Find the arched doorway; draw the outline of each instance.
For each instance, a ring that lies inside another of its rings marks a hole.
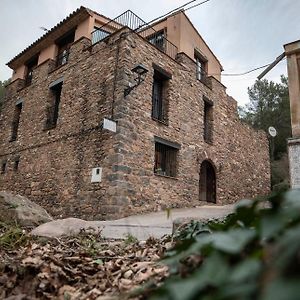
[[[216,176],[214,167],[208,160],[204,160],[201,165],[200,169],[199,184],[199,195],[200,201],[204,201],[209,202],[216,203]]]

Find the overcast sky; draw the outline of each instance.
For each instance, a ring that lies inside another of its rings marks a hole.
[[[300,0],[210,0],[209,2],[188,11],[187,14],[199,32],[222,63],[224,70],[223,74],[234,73],[240,73],[266,64],[272,61],[283,52],[283,44],[300,39],[300,23],[299,19],[300,5]],[[39,27],[51,28],[73,11],[82,5],[90,8],[109,17],[113,18],[125,11],[130,9],[143,19],[149,21],[189,1],[187,0],[109,0],[5,0],[1,0],[0,19],[0,80],[8,79],[13,74],[5,64],[44,33]],[[227,92],[232,96],[242,105],[248,102],[247,87],[252,85],[260,71],[256,71],[246,76],[233,77],[223,76],[222,81],[228,88]],[[286,59],[267,75],[265,79],[280,81],[280,74],[286,74]]]

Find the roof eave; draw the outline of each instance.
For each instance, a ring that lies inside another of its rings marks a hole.
[[[46,47],[52,43],[63,34],[74,28],[81,22],[88,17],[93,13],[88,9],[82,6],[72,13],[70,15],[60,22],[34,42],[17,55],[6,64],[9,67],[14,70],[15,69],[24,63],[33,56],[37,54]]]

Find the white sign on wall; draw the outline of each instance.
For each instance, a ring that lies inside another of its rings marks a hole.
[[[103,124],[103,129],[106,129],[113,132],[116,132],[116,122],[112,120],[105,118],[104,117]]]
[[[97,168],[93,168],[92,171],[91,182],[93,183],[97,182],[101,182],[102,174],[102,168],[100,167],[95,167]]]

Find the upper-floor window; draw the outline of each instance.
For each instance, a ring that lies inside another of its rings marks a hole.
[[[168,122],[168,118],[169,102],[168,92],[169,82],[171,78],[171,75],[164,71],[156,65],[156,69],[154,71],[153,81],[152,94],[152,118],[159,121],[166,123]]]
[[[74,41],[75,37],[75,31],[73,30],[62,37],[56,41],[56,45],[58,46],[58,53],[56,61],[56,66],[58,66],[63,65],[67,63],[69,58],[69,49],[71,45]]]
[[[165,30],[161,30],[161,31],[156,32],[147,37],[147,39],[148,41],[159,49],[163,51],[165,50]]]
[[[196,70],[196,78],[199,80],[204,80],[206,78],[207,74],[207,59],[205,58],[197,52],[195,52]]]
[[[16,104],[14,112],[13,120],[12,125],[11,141],[15,141],[17,139],[19,126],[21,113],[22,112],[23,104],[21,101],[20,103]]]
[[[203,133],[204,133],[203,137],[205,142],[208,143],[212,143],[213,141],[213,104],[210,100],[205,97],[203,97],[204,105],[204,121],[203,119],[204,126]]]
[[[38,65],[38,56],[36,56],[31,59],[25,64],[26,68],[25,81],[25,85],[30,85],[32,81],[33,76],[33,72],[34,68]]]
[[[50,100],[48,104],[47,111],[47,117],[45,127],[45,129],[51,129],[56,127],[59,115],[59,109],[61,98],[62,85],[63,83],[61,80],[60,82],[50,87]]]
[[[100,28],[95,26],[94,29],[94,31],[92,33],[92,44],[94,44],[102,40],[111,34],[109,33],[111,32],[109,32],[105,30],[101,27]]]

